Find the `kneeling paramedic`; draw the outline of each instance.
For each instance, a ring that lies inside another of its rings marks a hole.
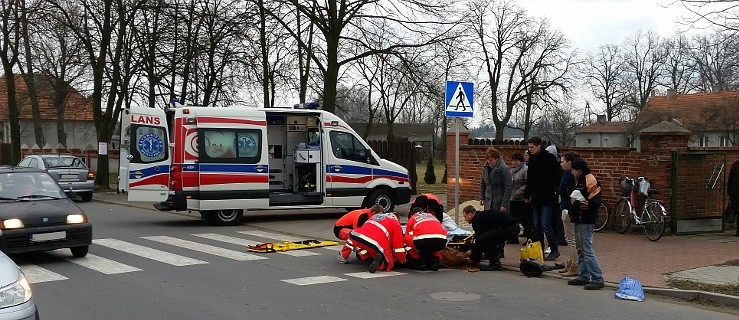
[[[518,234],[520,230],[517,219],[508,213],[495,210],[476,211],[473,206],[468,206],[463,209],[464,220],[473,226],[474,234],[474,244],[471,252],[470,259],[474,263],[479,263],[483,254],[489,259],[490,264],[486,266],[481,266],[479,270],[486,271],[498,271],[502,270],[502,265],[500,261],[499,255],[506,240],[510,239]]]
[[[401,263],[406,263],[406,253],[403,240],[403,231],[397,217],[394,213],[379,213],[373,215],[365,224],[358,228],[351,231],[349,238],[347,242],[356,248],[359,253],[360,259],[366,260],[373,256],[374,260],[368,265],[368,272],[375,273],[378,269],[388,271],[392,271],[396,259]]]
[[[447,232],[442,225],[441,221],[434,214],[422,211],[421,208],[414,208],[411,212],[405,231],[406,233],[404,238],[406,247],[409,248],[408,254],[415,263],[412,263],[419,269],[428,269],[434,271],[438,271],[439,263],[442,257],[441,250],[446,246],[447,238]]]
[[[383,213],[383,208],[379,205],[375,205],[370,208],[366,208],[354,210],[347,213],[338,220],[335,224],[333,231],[336,237],[344,241],[348,240],[351,231],[363,225],[369,218],[371,216],[377,213]],[[338,258],[340,263],[346,264],[351,253],[354,249],[352,246],[345,242],[345,243],[340,252]]]

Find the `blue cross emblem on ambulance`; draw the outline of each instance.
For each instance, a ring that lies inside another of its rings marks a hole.
[[[144,156],[150,158],[155,158],[162,154],[164,148],[164,144],[162,139],[157,135],[153,133],[148,133],[141,136],[138,141],[138,151]]]

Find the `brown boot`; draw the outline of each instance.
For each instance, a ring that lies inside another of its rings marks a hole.
[[[562,274],[562,276],[569,277],[574,276],[578,276],[579,274],[578,266],[575,262],[570,265],[570,269],[566,272]]]
[[[572,263],[572,261],[571,260],[567,260],[565,263],[565,268],[562,269],[557,272],[561,273],[565,273],[568,272],[571,267]]]

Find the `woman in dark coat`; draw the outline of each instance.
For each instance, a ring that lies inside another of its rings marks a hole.
[[[735,236],[739,236],[739,171],[739,160],[736,160],[732,165],[730,170],[728,182],[727,191],[730,201],[730,209],[733,210],[734,218],[736,225],[736,231]]]

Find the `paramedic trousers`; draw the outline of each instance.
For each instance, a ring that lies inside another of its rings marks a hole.
[[[472,250],[478,255],[481,253],[485,255],[491,262],[494,261],[499,260],[499,255],[506,241],[515,236],[520,232],[520,228],[517,223],[488,231],[477,236],[474,246],[478,250]],[[476,261],[479,261],[481,257],[477,256],[471,258]]]

